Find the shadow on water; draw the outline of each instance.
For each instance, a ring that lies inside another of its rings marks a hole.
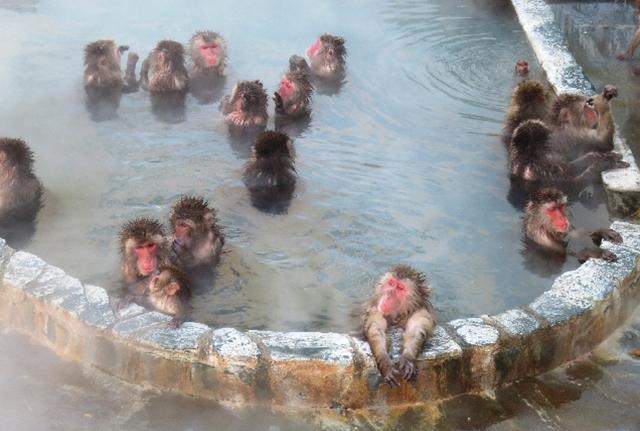
[[[86,89],[86,95],[87,93],[86,104],[87,108],[93,121],[105,121],[112,120],[118,117],[118,110],[120,103],[122,94],[121,90],[91,87]]]

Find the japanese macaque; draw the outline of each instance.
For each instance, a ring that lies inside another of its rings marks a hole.
[[[252,203],[255,207],[264,211],[278,213],[286,212],[294,192],[296,180],[296,172],[294,164],[295,152],[290,138],[284,133],[273,131],[263,131],[256,139],[252,146],[251,156],[244,168],[243,179],[249,191]]]
[[[239,81],[233,88],[230,94],[224,97],[220,105],[220,109],[224,116],[224,120],[228,125],[241,128],[246,127],[265,127],[268,119],[267,109],[267,94],[261,81],[255,80],[253,81]]]
[[[222,232],[218,224],[215,210],[209,207],[207,202],[202,197],[190,196],[183,196],[173,206],[170,214],[171,236],[171,247],[178,263],[185,268],[191,268],[205,265],[212,267],[218,263],[225,240]]]
[[[140,217],[126,223],[121,229],[119,235],[122,280],[125,288],[130,295],[137,296],[145,295],[150,278],[158,273],[159,266],[169,264],[169,252],[163,228],[160,222],[150,218]]]
[[[217,33],[209,31],[202,31],[193,35],[189,43],[188,52],[190,60],[189,69],[189,76],[190,80],[189,87],[192,94],[201,104],[208,104],[220,99],[223,93],[226,80],[224,73],[227,57],[225,40]]]
[[[313,91],[313,87],[309,80],[308,75],[297,70],[294,71],[290,70],[281,77],[278,89],[274,94],[273,99],[275,103],[275,111],[278,116],[294,119],[309,115],[310,111],[310,99]]]
[[[603,239],[615,243],[622,243],[622,238],[619,233],[611,229],[602,229],[592,232],[587,235],[597,247],[586,247],[576,252],[568,245],[567,240],[584,236],[585,232],[577,229],[572,229],[565,212],[567,201],[567,196],[555,188],[544,188],[532,194],[527,203],[523,220],[523,228],[526,239],[533,242],[549,254],[562,256],[571,255],[576,257],[581,264],[589,258],[599,258],[608,261],[618,260],[615,254],[599,247]]]
[[[0,225],[13,225],[19,223],[30,223],[34,221],[42,205],[42,186],[40,181],[33,172],[33,153],[23,140],[3,137],[0,141]]]
[[[629,164],[621,160],[621,155],[613,152],[590,152],[568,162],[552,151],[550,139],[551,131],[541,120],[527,120],[518,126],[514,132],[509,147],[510,174],[512,178],[527,181],[539,181],[553,183],[569,183],[580,186],[598,180],[602,171],[619,168],[629,167]]]
[[[365,306],[363,318],[363,329],[365,337],[369,344],[378,368],[386,383],[392,387],[399,386],[398,373],[407,381],[415,380],[417,373],[416,360],[427,338],[431,336],[434,325],[434,315],[432,306],[430,302],[430,289],[423,274],[406,265],[396,265],[383,275],[376,285],[374,295]],[[394,326],[404,328],[401,356],[397,364],[393,363],[388,353],[387,328]]]
[[[527,61],[522,59],[517,61],[514,67],[514,71],[517,76],[523,77],[528,75],[529,71],[529,65]]]
[[[512,92],[509,103],[505,119],[503,130],[503,141],[506,146],[510,142],[513,132],[518,125],[527,120],[536,119],[546,121],[549,115],[551,94],[541,82],[533,80],[524,80],[517,85]]]
[[[116,46],[115,42],[111,40],[99,40],[88,44],[85,48],[84,57],[85,70],[84,73],[84,86],[89,97],[98,96],[111,92],[117,92],[118,96],[122,92],[129,92],[137,90],[138,85],[135,76],[135,69],[138,59],[137,53],[129,53],[127,61],[127,67],[125,73],[125,78],[123,79],[120,65],[121,59],[121,54],[130,48],[127,46]]]
[[[207,31],[202,31],[194,34],[190,40],[188,49],[188,53],[191,61],[190,68],[190,77],[193,78],[204,75],[211,76],[223,76],[226,63],[226,44],[222,36],[215,32]]]
[[[344,69],[346,53],[345,42],[343,38],[324,33],[311,45],[306,49],[306,54],[310,61],[310,68],[314,76],[324,79],[332,79],[341,78],[344,74]]]
[[[289,59],[289,71],[291,72],[305,74],[309,79],[311,76],[311,70],[308,64],[304,58],[298,55],[292,55]]]
[[[153,93],[181,93],[186,91],[188,87],[189,81],[187,70],[185,66],[184,49],[180,43],[170,40],[162,40],[156,45],[142,65],[141,72],[141,84],[143,88]]]
[[[605,115],[602,119],[596,107],[596,98],[581,95],[565,93],[558,96],[553,105],[550,115],[550,123],[554,128],[553,135],[550,140],[552,150],[560,155],[566,160],[571,160],[592,151],[604,152],[613,150],[613,140],[614,126],[610,115]],[[602,96],[608,102],[613,95],[605,90]]]
[[[181,270],[175,266],[163,265],[158,268],[158,273],[150,279],[148,287],[148,296],[146,300],[154,309],[174,317],[169,323],[169,327],[178,328],[184,321],[192,309],[189,300],[191,296],[190,283],[189,277]]]

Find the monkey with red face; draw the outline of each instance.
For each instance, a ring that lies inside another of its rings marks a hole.
[[[517,61],[514,67],[514,71],[517,76],[524,77],[528,75],[529,71],[529,65],[527,61],[522,59]]]
[[[415,380],[417,374],[416,359],[426,339],[431,336],[434,325],[434,317],[433,308],[430,302],[430,289],[423,274],[406,265],[396,265],[383,275],[376,285],[374,294],[365,306],[363,318],[363,332],[369,344],[378,368],[386,383],[392,387],[399,386],[398,373],[407,381]],[[388,353],[387,329],[392,326],[398,326],[404,328],[401,357],[395,366]]]
[[[322,33],[314,43],[307,48],[306,54],[310,61],[310,68],[313,75],[318,78],[325,79],[339,79],[344,75],[345,59],[347,54],[345,46],[345,42],[343,38],[326,33]]]
[[[140,217],[126,223],[121,229],[119,234],[122,280],[125,288],[130,295],[137,296],[145,296],[150,278],[157,274],[159,266],[169,264],[169,252],[163,228],[159,221],[150,218]]]
[[[618,259],[615,254],[599,247],[603,239],[615,243],[622,243],[622,238],[619,233],[611,229],[600,229],[590,233],[577,229],[572,229],[569,220],[565,213],[567,198],[561,191],[553,188],[544,188],[532,194],[526,205],[523,221],[523,229],[526,240],[532,242],[544,252],[556,256],[564,256],[568,255],[575,256],[581,263],[590,258],[598,258],[613,262]],[[586,237],[598,247],[585,247],[578,251],[574,251],[576,247],[572,243],[570,248],[567,240],[575,242]]]

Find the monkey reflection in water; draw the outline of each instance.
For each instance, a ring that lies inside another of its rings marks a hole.
[[[297,176],[294,164],[295,152],[290,138],[284,133],[273,131],[265,131],[258,136],[253,144],[250,158],[244,167],[243,178],[244,182],[249,192],[251,200],[253,206],[262,211],[277,214],[286,213],[289,207],[294,193]]]

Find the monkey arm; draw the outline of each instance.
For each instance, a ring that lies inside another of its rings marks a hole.
[[[590,236],[594,244],[598,245],[599,247],[603,239],[615,243],[622,243],[623,239],[621,235],[616,231],[612,229],[600,229],[591,233]]]
[[[434,322],[433,316],[426,308],[422,308],[413,313],[407,321],[404,331],[403,340],[402,352],[399,364],[399,368],[405,380],[413,380],[417,374],[417,369],[415,362],[419,353],[423,346],[425,341],[431,334],[433,330]]]
[[[597,247],[590,247],[588,248],[584,248],[577,252],[573,251],[569,251],[568,255],[569,254],[576,257],[580,263],[583,263],[590,258],[602,259],[609,262],[613,262],[617,261],[617,256],[613,252]]]
[[[144,89],[148,89],[148,73],[150,66],[150,62],[149,58],[148,58],[143,61],[141,68],[140,75],[140,83]]]
[[[387,351],[387,342],[386,338],[387,322],[383,315],[373,307],[369,309],[364,326],[366,338],[369,344],[377,366],[381,374],[389,386],[400,386],[394,374],[393,364]]]
[[[129,93],[137,91],[139,86],[139,82],[136,78],[135,70],[139,57],[136,53],[129,52],[127,58],[127,64],[125,72],[124,81],[124,85],[123,90],[125,93]]]
[[[625,54],[625,55],[627,59],[631,59],[633,56],[635,51],[640,45],[640,28],[639,28],[634,35],[634,36]]]

